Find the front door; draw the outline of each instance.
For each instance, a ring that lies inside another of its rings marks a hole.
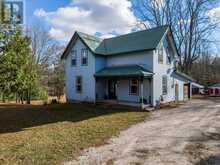
[[[117,81],[115,80],[109,80],[108,83],[108,89],[109,99],[116,99],[116,89]]]

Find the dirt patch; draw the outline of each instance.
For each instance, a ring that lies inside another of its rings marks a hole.
[[[201,160],[194,164],[197,165],[219,165],[220,163],[220,155],[211,155],[213,156],[209,156],[208,158]]]
[[[153,156],[159,156],[159,153],[155,150],[141,149],[137,149],[139,150],[135,150],[134,156],[136,156],[137,157],[145,160],[146,159]]]
[[[207,158],[210,155],[207,155],[209,151],[209,150],[204,144],[200,143],[196,143],[194,144],[187,144],[184,148],[184,153],[191,162],[196,162]]]
[[[186,155],[190,162],[191,162],[196,165],[219,165],[220,163],[220,155],[215,155],[213,149],[212,149],[208,147],[204,144],[200,143],[196,143],[194,144],[187,144],[184,149],[184,154]]]
[[[114,159],[111,159],[107,161],[106,164],[107,165],[114,165]]]

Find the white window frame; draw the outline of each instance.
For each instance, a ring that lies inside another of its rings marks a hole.
[[[71,66],[76,66],[77,64],[77,50],[72,50],[71,53]],[[74,62],[73,63],[73,61],[74,61]]]
[[[82,76],[76,76],[75,83],[76,93],[82,93]],[[80,90],[78,90],[79,88],[77,87],[80,87]],[[79,80],[81,81],[78,81]]]
[[[81,50],[81,65],[83,66],[87,66],[88,64],[88,49],[84,48],[82,49]],[[84,58],[86,61],[86,63],[84,63]]]
[[[163,64],[164,59],[163,58],[163,45],[162,42],[159,46],[158,51],[158,62],[159,64]]]
[[[164,46],[165,44],[166,56],[166,64],[169,65],[171,64],[171,54],[169,49],[171,49],[170,46],[171,46],[168,38],[167,37],[165,42]]]
[[[139,93],[139,80],[137,78],[133,78],[129,80],[129,95],[138,95]],[[132,92],[132,88],[133,86],[136,87],[137,91],[136,89],[136,92]],[[137,82],[135,84],[133,81],[133,80]]]
[[[163,95],[167,95],[168,91],[168,78],[165,74],[163,77],[162,75],[162,93]]]

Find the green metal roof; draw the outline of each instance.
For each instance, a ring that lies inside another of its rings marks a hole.
[[[175,73],[185,79],[189,81],[194,82],[195,80],[193,78],[186,74],[176,70]]]
[[[76,32],[73,36],[62,56],[61,58],[63,58],[68,55],[69,50],[67,49],[71,49],[74,44],[75,41],[77,36],[84,42],[93,53],[101,55],[111,55],[139,51],[148,50],[152,50],[156,48],[160,42],[162,38],[169,28],[169,26],[165,25],[166,26],[161,26],[154,28],[136,32],[115,37],[103,40],[97,37],[80,32]]]
[[[151,72],[139,65],[125,65],[123,66],[115,66],[107,67],[96,73],[95,72],[95,77],[124,77],[152,77],[153,73]]]
[[[152,50],[156,48],[164,35],[166,32],[169,26],[160,26],[160,27],[149,29],[132,33],[112,38],[102,40],[104,41],[96,48],[95,53],[100,54],[107,55],[111,55],[116,54],[125,53],[143,50]]]
[[[97,37],[86,34],[81,32],[77,32],[80,37],[90,49],[94,52],[95,52],[95,51],[100,44],[101,44],[102,41],[103,40]]]

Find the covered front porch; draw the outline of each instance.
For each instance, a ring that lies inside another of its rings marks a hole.
[[[127,65],[125,66],[115,66],[107,67],[103,69],[95,74],[96,82],[96,99],[97,101],[114,103],[126,105],[139,107],[144,108],[150,106],[152,103],[152,79],[153,73],[149,71],[142,66],[138,65]]]

